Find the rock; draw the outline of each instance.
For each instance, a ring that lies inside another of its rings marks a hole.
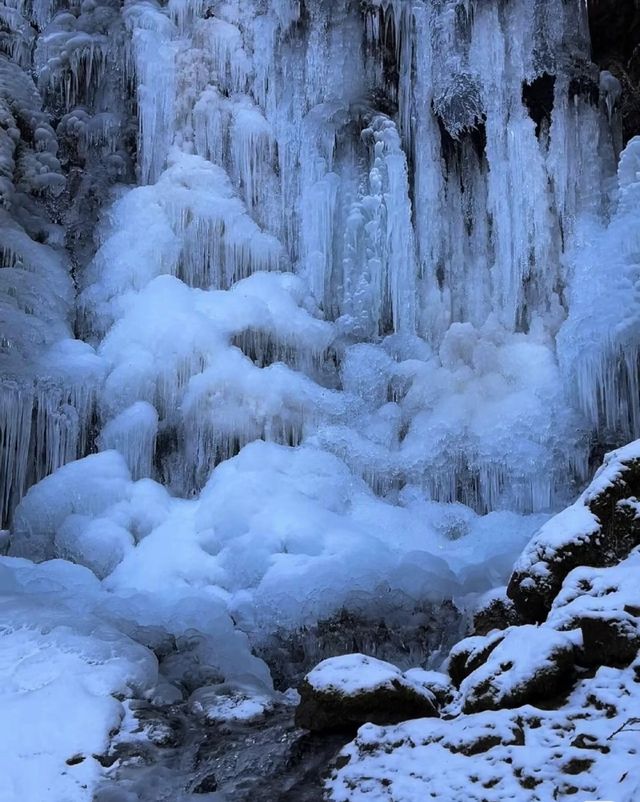
[[[298,726],[314,731],[345,729],[354,729],[367,722],[378,724],[396,723],[404,720],[438,715],[437,698],[420,682],[402,673],[396,666],[361,654],[352,654],[323,661],[305,677],[299,689],[301,700],[296,712],[295,721]]]
[[[192,789],[192,794],[209,794],[217,791],[217,781],[215,776],[212,772],[197,782],[196,786]]]
[[[605,568],[593,568],[583,567],[573,570],[566,579],[560,592],[556,598],[547,622],[556,629],[567,630],[581,629],[583,638],[580,661],[588,666],[627,666],[634,660],[640,646],[640,585],[637,580],[640,575],[640,549],[634,549],[628,557],[617,565]]]
[[[622,610],[618,616],[596,616],[583,618],[580,622],[583,638],[582,660],[588,665],[593,666],[607,665],[623,667],[629,665],[636,657],[640,648],[640,628],[637,621]]]
[[[462,683],[460,688],[463,698],[463,712],[469,713],[518,707],[542,700],[548,702],[571,685],[574,674],[574,644],[569,637],[548,627],[537,627],[530,624],[510,629],[493,649],[486,662],[467,677]]]
[[[485,635],[494,630],[503,630],[513,625],[522,623],[513,600],[506,595],[506,587],[493,590],[483,597],[473,616],[473,629],[474,635]]]
[[[507,589],[507,594],[513,601],[517,611],[526,622],[539,622],[545,620],[568,572],[579,566],[603,567],[614,564],[627,555],[640,541],[640,521],[637,498],[640,494],[640,441],[636,441],[608,454],[589,486],[575,503],[548,521],[531,540],[516,564]]]
[[[461,641],[450,651],[447,668],[453,684],[458,687],[465,678],[479,667],[485,663],[491,653],[505,637],[505,632],[497,631],[487,636],[471,636]]]
[[[620,109],[622,118],[623,138],[625,143],[640,132],[640,59],[637,47],[640,42],[640,7],[635,0],[592,0],[588,3],[589,23],[592,46],[592,59],[601,69],[609,71],[620,81],[622,92]]]

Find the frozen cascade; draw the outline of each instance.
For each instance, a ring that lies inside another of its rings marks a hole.
[[[0,21],[0,526],[10,525],[9,557],[0,557],[0,579],[25,607],[49,604],[38,588],[59,588],[61,630],[85,612],[96,626],[146,646],[147,680],[162,701],[203,686],[238,681],[271,694],[269,670],[251,651],[348,608],[365,618],[371,607],[413,615],[422,606],[481,592],[504,582],[514,555],[543,518],[573,497],[603,449],[640,435],[639,325],[640,137],[622,147],[621,83],[592,64],[585,0],[123,0],[5,0]],[[138,686],[140,673],[123,667],[108,687]],[[106,742],[114,711],[95,729]],[[58,657],[68,654],[63,631]]]
[[[80,292],[78,332],[95,347],[105,378],[98,400],[98,445],[118,442],[141,472],[161,478],[182,494],[199,490],[212,467],[257,437],[293,445],[306,437],[339,455],[384,495],[415,484],[437,501],[459,500],[478,509],[552,510],[585,478],[593,436],[611,441],[638,431],[629,397],[638,385],[628,347],[618,370],[606,367],[621,347],[607,323],[609,350],[577,349],[573,343],[586,338],[579,277],[612,226],[618,196],[611,192],[619,139],[615,80],[590,64],[586,14],[583,2],[490,3],[436,0],[302,5],[283,1],[266,10],[250,0],[223,4],[177,0],[164,7],[148,2],[31,9],[32,19],[40,26],[33,63],[44,105],[59,116],[56,133],[41,111],[34,159],[48,157],[53,177],[57,135],[66,165],[74,158],[91,170],[106,152],[122,161],[101,185],[102,198],[119,185],[96,230],[99,247],[94,257],[84,245],[72,262]],[[310,327],[323,320],[321,342],[287,348],[277,320],[265,336],[259,319],[231,327],[215,309],[238,281],[281,269],[296,272],[307,289],[296,294]],[[373,343],[358,366],[385,353],[384,367],[374,373],[364,394],[353,393],[343,365],[358,342]],[[155,406],[158,426],[142,425],[139,449],[130,442],[138,428],[117,417],[139,402]],[[217,396],[230,375],[244,399],[230,419],[223,404],[202,401],[205,386]],[[82,445],[45,456],[43,468],[18,481],[18,498],[31,481],[87,450]],[[125,192],[122,182],[130,172],[122,152],[137,121],[137,187]],[[17,3],[11,51],[16,64],[25,58],[16,42],[29,39],[29,15]],[[290,401],[259,402],[279,370]],[[38,105],[34,87],[17,94]],[[162,276],[176,276],[182,286],[158,283]],[[13,269],[16,256],[5,246],[5,264]]]

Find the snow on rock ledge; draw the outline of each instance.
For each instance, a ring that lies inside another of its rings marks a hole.
[[[305,677],[300,688],[301,700],[296,712],[296,724],[310,730],[346,729],[366,722],[391,723],[405,719],[438,715],[436,698],[419,676],[404,674],[393,664],[360,654],[352,654],[328,659],[322,662]]]
[[[610,565],[629,553],[640,541],[640,518],[637,498],[640,494],[640,439],[608,454],[593,480],[575,503],[548,521],[531,541],[516,564],[507,591],[523,618],[531,622],[544,620],[567,574],[574,568],[581,565],[600,566]]]
[[[409,802],[431,798],[443,802],[482,802],[614,799],[618,802],[636,802],[640,797],[640,782],[631,768],[637,759],[637,717],[640,706],[640,599],[637,588],[640,548],[630,548],[638,533],[636,520],[639,443],[634,443],[609,455],[593,481],[573,507],[553,519],[536,535],[519,560],[525,589],[543,589],[550,612],[543,623],[507,626],[509,617],[491,619],[499,628],[463,640],[451,652],[447,669],[459,692],[442,707],[440,719],[425,718],[391,727],[365,725],[339,755],[326,786],[330,802]],[[589,530],[568,524],[589,520],[600,545],[589,539]],[[483,610],[502,597],[501,591],[482,600]]]

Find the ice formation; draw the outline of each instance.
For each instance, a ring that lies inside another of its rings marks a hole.
[[[6,470],[5,519],[30,483],[92,448],[119,448],[137,476],[155,476],[184,496],[199,491],[214,466],[257,438],[295,446],[306,440],[339,456],[378,493],[392,498],[408,483],[436,501],[460,501],[482,512],[504,508],[525,512],[553,510],[587,477],[592,437],[612,442],[637,432],[633,283],[636,142],[630,144],[620,162],[617,193],[611,191],[618,142],[615,79],[591,66],[584,4],[563,2],[492,4],[459,2],[298,4],[281,1],[266,10],[249,1],[232,3],[127,3],[123,9],[92,3],[59,11],[39,5],[30,13],[41,29],[34,55],[37,89],[58,122],[56,132],[42,111],[33,159],[47,158],[47,174],[62,180],[55,154],[94,171],[98,158],[111,158],[113,169],[98,171],[102,199],[115,195],[99,226],[99,248],[72,247],[80,315],[76,331],[96,349],[95,396],[76,398],[67,376],[55,377],[59,390],[36,408],[49,429],[59,407],[76,411],[78,431],[39,439],[16,412],[15,392],[30,393],[43,378],[34,352],[24,359],[33,375],[4,395],[3,448]],[[40,99],[15,54],[2,68],[13,72],[11,95],[38,107]],[[137,189],[124,189],[131,169],[125,153],[137,117]],[[55,257],[68,275],[59,241],[50,256],[23,231],[38,266]],[[618,287],[610,286],[610,243],[622,241]],[[98,437],[90,444],[83,434],[96,402]],[[622,321],[609,319],[620,309],[620,294],[629,308]],[[73,298],[60,289],[68,307],[57,316],[69,319]],[[36,471],[28,449],[44,452]],[[81,211],[72,204],[66,215],[79,218]],[[11,269],[17,253],[5,248]],[[27,33],[14,25],[16,42]]]
[[[166,659],[163,676],[175,679],[211,663],[222,676],[245,670],[268,684],[265,666],[250,655],[247,639],[279,626],[295,627],[372,595],[392,594],[401,604],[481,591],[504,582],[514,556],[544,516],[573,498],[604,449],[640,435],[637,301],[640,138],[620,152],[619,83],[592,65],[584,0],[364,0],[275,0],[151,0],[7,1],[0,13],[0,525],[11,525],[10,554],[39,561],[61,558],[90,568],[122,607],[115,625],[155,649],[139,632],[154,625],[190,646],[193,660]],[[211,609],[211,627],[201,624],[202,604]]]

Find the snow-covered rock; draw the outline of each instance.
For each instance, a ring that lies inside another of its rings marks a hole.
[[[508,629],[480,666],[471,672],[460,685],[464,711],[468,713],[518,707],[530,703],[552,700],[572,683],[574,672],[574,643],[569,637],[550,628],[525,625]]]
[[[611,565],[629,553],[640,541],[640,513],[637,500],[640,495],[640,441],[636,441],[606,455],[603,465],[596,473],[593,480],[575,503],[548,521],[531,541],[516,564],[507,591],[522,616],[529,622],[544,620],[566,576],[573,568],[584,565],[597,566]]]
[[[640,567],[640,551],[636,548],[628,557],[617,565],[602,569],[576,568],[570,573],[554,602],[548,618],[548,623],[562,630],[582,629],[581,661],[588,665],[606,665],[621,666],[628,665],[635,657],[640,647],[640,589],[638,583],[638,571]]]
[[[508,596],[506,587],[492,589],[484,594],[474,608],[473,617],[473,630],[475,635],[485,635],[495,629],[504,629],[519,622],[519,616],[514,603]]]
[[[468,637],[452,648],[447,670],[460,691],[443,707],[440,719],[421,719],[390,727],[362,726],[355,740],[341,751],[326,787],[331,802],[407,802],[432,797],[445,802],[457,802],[462,798],[477,802],[501,802],[506,798],[526,802],[579,799],[608,799],[636,802],[640,787],[631,767],[637,748],[637,728],[640,705],[640,598],[638,594],[639,548],[628,551],[637,534],[636,516],[616,513],[625,506],[635,509],[634,487],[637,480],[638,443],[610,455],[578,502],[536,534],[517,564],[529,566],[532,588],[542,587],[550,609],[543,623],[492,627],[487,634]],[[585,528],[563,528],[563,522],[574,523],[582,518],[593,520],[608,550],[596,560],[605,568],[588,564],[595,551],[584,548]],[[479,609],[489,609],[497,602],[504,613],[504,593],[500,589],[482,598]],[[545,585],[549,574],[559,564],[561,572]]]
[[[328,659],[322,662],[305,677],[299,689],[300,701],[296,711],[296,724],[310,730],[351,729],[365,722],[392,723],[406,719],[437,715],[437,703],[435,694],[428,688],[428,677],[404,674],[392,664],[360,654],[353,654]]]
[[[462,681],[477,668],[485,663],[491,653],[504,638],[506,634],[498,629],[485,636],[479,635],[472,635],[458,642],[450,651],[447,662],[447,671],[454,684],[459,687]]]

